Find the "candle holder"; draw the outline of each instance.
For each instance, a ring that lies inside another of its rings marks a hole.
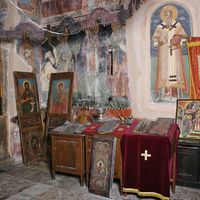
[[[103,119],[103,115],[105,112],[105,108],[103,107],[99,107],[98,109],[97,107],[97,112],[99,115],[99,120],[102,120]]]

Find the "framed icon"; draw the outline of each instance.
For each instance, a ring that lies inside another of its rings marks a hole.
[[[48,113],[55,114],[67,114],[71,111],[72,99],[73,79],[73,72],[68,72],[64,73],[55,73],[51,74],[50,85],[48,99]]]
[[[183,138],[193,138],[200,137],[200,100],[188,99],[179,99],[177,100],[176,117],[176,122],[179,126],[180,130],[180,137]]]

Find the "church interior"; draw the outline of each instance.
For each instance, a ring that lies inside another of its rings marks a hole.
[[[171,200],[200,200],[200,36],[199,20],[200,0],[195,0],[84,0],[0,0],[0,199],[19,200],[71,200],[107,199],[124,200],[152,199]]]

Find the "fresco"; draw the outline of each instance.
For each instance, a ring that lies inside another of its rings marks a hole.
[[[6,2],[3,0],[1,0],[0,3],[0,29],[3,29],[5,22],[6,17],[8,13],[7,12],[8,7]]]
[[[88,0],[88,10],[90,11],[95,8],[98,7],[103,7],[110,10],[117,8],[117,6],[119,6],[122,1],[120,0]]]
[[[23,9],[29,11],[33,11],[34,9],[34,5],[33,0],[18,0],[18,6]]]
[[[29,17],[33,20],[35,21],[39,21],[40,16],[40,12],[39,7],[40,7],[39,5],[40,1],[30,0],[18,0],[17,4],[19,8],[23,10],[28,16]],[[24,14],[19,10],[18,12],[19,14],[22,18],[22,20],[28,19],[24,18]]]
[[[20,160],[21,162],[22,158],[22,154],[21,145],[19,131],[19,127],[17,123],[16,124],[16,120],[15,122],[11,121],[10,126],[10,135],[9,139],[10,147],[10,153],[12,157],[16,160]]]
[[[129,93],[128,88],[127,62],[126,55],[125,27],[119,26],[100,26],[97,30],[83,31],[78,34],[74,35],[68,37],[67,41],[59,41],[56,39],[45,42],[42,48],[42,64],[40,73],[43,74],[45,66],[48,66],[46,77],[50,77],[50,73],[57,72],[75,71],[74,88],[74,93],[73,104],[79,104],[91,102],[104,105],[110,96],[127,97]],[[46,79],[42,75],[40,79],[42,87],[42,107],[46,107],[48,95],[49,80],[47,80],[45,88],[43,86]],[[49,55],[51,58],[46,59]]]
[[[33,42],[31,42],[27,40],[19,40],[18,43],[17,47],[18,47],[17,49],[20,56],[21,57],[23,58],[28,65],[34,66],[34,61],[35,60],[34,56],[35,58],[34,53],[34,47],[32,43]]]
[[[177,98],[189,98],[189,68],[188,57],[187,53],[186,42],[189,36],[191,36],[192,24],[190,16],[186,9],[177,4],[165,4],[157,9],[153,14],[151,20],[151,28],[150,32],[151,42],[151,50],[150,48],[151,56],[151,102],[176,102]]]
[[[108,99],[111,97],[117,108],[129,107],[129,96],[126,51],[126,37],[125,26],[117,25],[106,25],[108,26],[98,25],[100,26],[87,30],[83,30],[76,34],[67,36],[48,34],[45,40],[41,42],[41,47],[37,42],[31,41],[27,38],[17,39],[17,51],[18,55],[23,62],[36,73],[40,103],[42,108],[46,108],[47,103],[50,77],[51,73],[74,71],[74,83],[73,104],[81,106],[86,103],[92,105],[97,104],[102,106],[110,107]],[[38,2],[30,0],[19,0],[18,5],[33,21],[48,21],[52,19],[55,21],[60,21],[60,18],[67,13],[72,16],[81,16],[81,11],[87,12],[84,14],[88,14],[92,8],[100,7],[104,7],[107,9],[114,9],[118,7],[121,2],[120,0],[106,1],[93,1],[87,0],[69,1],[60,1],[56,0],[50,1],[41,1],[42,5],[42,19],[38,12]],[[19,12],[22,21],[24,20],[24,16]]]
[[[82,0],[75,0],[77,1],[69,0],[65,0],[59,1],[61,0],[56,0],[52,1],[46,1],[42,3],[42,17],[47,17],[51,16],[60,15],[68,12],[72,12],[78,11],[82,9]]]

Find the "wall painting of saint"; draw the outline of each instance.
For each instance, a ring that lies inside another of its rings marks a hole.
[[[175,102],[179,98],[189,98],[189,66],[187,50],[186,43],[189,36],[191,36],[192,24],[190,16],[188,11],[183,7],[177,4],[173,4],[169,3],[162,6],[155,10],[151,18],[151,28],[150,32],[151,46],[150,50],[151,56],[151,101],[156,102]]]

